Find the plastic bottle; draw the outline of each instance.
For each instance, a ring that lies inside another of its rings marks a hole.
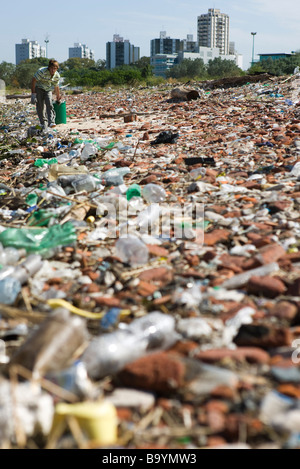
[[[4,279],[8,277],[13,277],[19,280],[23,285],[27,281],[29,277],[34,275],[42,268],[43,262],[40,255],[31,254],[24,261],[19,264],[15,266],[9,265],[0,270],[0,280]]]
[[[4,248],[0,243],[0,265],[14,265],[19,261],[21,257],[26,255],[26,251],[23,249],[16,249],[12,247],[8,247]]]
[[[63,389],[76,395],[81,398],[93,397],[94,392],[93,383],[89,380],[85,366],[81,361],[77,361],[69,367],[65,369],[48,373],[45,378]]]
[[[58,177],[57,182],[62,188],[71,187],[72,187],[72,183],[83,176],[83,174],[78,174],[80,175],[62,175]]]
[[[76,178],[71,184],[75,190],[75,192],[80,192],[84,191],[89,192],[93,192],[96,188],[96,181],[94,177],[88,174],[89,175],[84,175],[80,178]]]
[[[0,303],[10,305],[14,303],[17,297],[21,290],[22,284],[26,283],[31,275],[32,276],[40,270],[43,264],[40,255],[31,255],[24,261],[16,266],[9,265],[0,270]]]
[[[26,204],[30,206],[30,207],[35,206],[37,205],[38,199],[38,195],[34,193],[30,193],[26,198]]]
[[[20,281],[17,279],[13,277],[10,276],[0,280],[0,303],[7,305],[11,305],[15,302],[17,297],[20,292],[22,287]]]
[[[80,158],[81,161],[86,161],[90,157],[96,154],[98,150],[97,149],[92,143],[86,143],[81,153]]]
[[[66,369],[67,367],[71,365],[74,354],[84,344],[87,339],[87,331],[84,319],[77,316],[72,316],[69,311],[63,308],[58,308],[56,311],[49,315],[45,321],[35,330],[21,346],[12,357],[7,369],[14,365],[19,365],[23,366],[32,372],[34,377],[38,378],[44,376],[48,373]]]
[[[291,174],[292,176],[299,177],[300,175],[300,162],[297,162],[292,169]]]
[[[64,153],[56,157],[57,162],[61,164],[68,163],[72,158],[68,153]]]
[[[34,212],[28,220],[28,225],[31,226],[40,226],[40,227],[49,225],[50,221],[57,217],[58,215],[53,212],[53,211],[41,209]]]
[[[241,287],[245,285],[249,281],[252,276],[263,276],[268,275],[279,270],[279,266],[278,263],[270,263],[252,270],[244,272],[235,276],[224,282],[221,286],[221,288],[230,289],[236,289]]]
[[[165,190],[161,186],[154,184],[148,184],[142,189],[142,194],[145,200],[149,203],[160,203],[165,201],[166,199],[166,194]]]
[[[137,218],[137,224],[139,228],[142,233],[146,232],[146,233],[150,232],[154,236],[159,236],[159,228],[158,224],[159,218],[161,211],[161,209],[158,203],[153,203],[141,212],[139,214]]]
[[[195,180],[200,179],[206,175],[206,168],[199,168],[192,170],[190,173],[191,177]]]
[[[155,311],[135,320],[128,326],[123,325],[123,328],[119,328],[114,332],[97,337],[92,340],[81,358],[86,367],[88,375],[93,379],[100,379],[105,376],[110,374],[114,374],[121,370],[125,365],[138,359],[153,351],[164,350],[169,348],[177,341],[179,337],[175,330],[175,319],[171,316]]]
[[[80,156],[80,151],[77,149],[72,149],[69,153],[69,157],[72,159]]]
[[[124,184],[124,182],[123,178],[126,174],[130,173],[130,169],[127,167],[123,168],[117,168],[111,169],[102,174],[102,182],[107,186],[118,186]]]
[[[133,184],[128,188],[126,193],[126,197],[128,201],[132,199],[134,197],[141,197],[141,189],[139,185],[137,184]]]
[[[120,258],[122,262],[130,264],[131,267],[137,267],[145,264],[148,262],[149,254],[148,249],[144,242],[138,238],[130,235],[126,238],[120,238],[116,243],[116,255]]]

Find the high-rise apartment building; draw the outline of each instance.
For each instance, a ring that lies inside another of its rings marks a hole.
[[[130,44],[129,40],[125,40],[121,37],[116,34],[113,37],[113,42],[108,42],[106,45],[106,68],[110,70],[123,65],[129,65],[136,62],[140,59],[140,48]]]
[[[163,32],[160,32],[160,38],[155,39],[151,40],[151,57],[154,57],[155,55],[162,54],[169,55],[176,54],[180,51],[182,47],[181,40],[179,39],[175,39],[168,37],[167,36],[165,31],[161,31]]]
[[[70,48],[69,49],[69,58],[82,58],[86,59],[95,60],[94,51],[90,50],[85,44],[78,43],[74,43],[74,47]]]
[[[215,47],[219,48],[221,55],[229,55],[229,15],[221,13],[219,9],[209,9],[207,14],[203,14],[198,17],[198,41],[200,48],[203,47],[215,48]]]
[[[185,52],[198,52],[199,50],[199,46],[197,42],[195,40],[194,42],[193,36],[192,34],[188,34],[186,39],[184,39],[181,41],[183,45],[182,50]]]
[[[15,45],[16,57],[16,65],[18,65],[21,61],[40,57],[46,57],[46,48],[38,44],[37,41],[31,41],[28,39],[22,39],[22,43],[21,44],[17,44]]]

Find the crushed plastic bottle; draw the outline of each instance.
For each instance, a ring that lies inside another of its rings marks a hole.
[[[97,153],[98,149],[97,150],[96,146],[91,143],[86,143],[82,151],[80,156],[80,160],[83,162],[87,160],[92,156],[93,156]]]
[[[148,184],[142,189],[142,194],[145,200],[149,203],[161,203],[165,201],[166,199],[166,193],[164,189],[160,186],[156,184]]]
[[[195,180],[200,179],[206,175],[206,168],[199,168],[195,169],[190,172],[190,176]]]
[[[292,176],[299,177],[300,175],[300,162],[297,162],[292,169],[291,174]]]
[[[150,231],[153,236],[159,236],[159,218],[161,211],[161,206],[157,203],[153,203],[141,212],[139,214],[137,218],[137,224],[139,228],[141,233]]]
[[[95,178],[91,175],[87,174],[89,175],[84,175],[80,178],[76,178],[71,184],[74,188],[76,193],[84,191],[89,192],[93,192],[96,188],[96,183],[97,185]]]
[[[34,193],[30,193],[26,198],[26,204],[30,206],[31,207],[36,206],[38,201],[38,195]]]
[[[252,270],[244,272],[233,277],[223,283],[220,287],[227,289],[232,289],[239,288],[245,285],[249,281],[251,277],[256,276],[262,276],[270,274],[279,270],[279,266],[278,263],[270,263]]]
[[[114,374],[121,370],[127,364],[153,351],[168,349],[178,340],[179,336],[175,330],[175,319],[171,316],[155,311],[135,320],[128,326],[124,325],[112,333],[102,335],[92,340],[82,356],[82,360],[86,367],[89,376],[93,379],[99,379],[107,375]]]
[[[24,261],[19,264],[15,266],[12,265],[6,266],[0,270],[0,280],[1,280],[7,277],[12,276],[18,279],[22,284],[26,282],[30,276],[34,275],[42,268],[43,262],[40,255],[36,254],[30,254]]]
[[[77,361],[67,368],[62,370],[50,372],[44,377],[49,381],[60,387],[65,390],[72,393],[80,398],[92,398],[95,392],[93,385],[93,383],[89,380],[85,366],[81,361]]]
[[[34,378],[39,378],[44,376],[49,373],[60,371],[65,369],[71,365],[75,352],[87,341],[87,331],[84,319],[70,314],[69,311],[63,308],[59,308],[52,312],[47,318],[27,339],[18,349],[12,357],[10,363],[7,365],[6,372],[14,365],[20,365],[31,371]]]
[[[120,238],[116,243],[116,255],[120,258],[122,262],[127,263],[131,265],[131,267],[137,267],[145,264],[148,262],[149,254],[148,249],[144,242],[138,238],[130,235],[126,238]]]
[[[8,247],[4,248],[0,243],[0,265],[4,266],[5,265],[15,265],[20,259],[22,257],[26,255],[26,251],[23,249],[17,249],[12,247]]]
[[[118,186],[124,184],[124,182],[123,178],[126,174],[130,173],[130,169],[127,167],[123,168],[117,168],[111,169],[102,174],[102,183],[106,185],[107,186]]]
[[[141,189],[139,185],[137,184],[133,184],[127,189],[126,196],[128,201],[132,199],[134,197],[141,197]]]
[[[7,277],[1,280],[0,281],[0,303],[7,305],[11,305],[15,303],[17,297],[21,290],[22,286],[19,280],[13,277]]]
[[[36,211],[32,214],[28,220],[28,225],[31,226],[40,226],[40,227],[49,225],[50,221],[58,217],[58,214],[53,211],[55,210],[45,210],[41,209]]]

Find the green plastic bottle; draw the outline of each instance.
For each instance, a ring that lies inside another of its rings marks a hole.
[[[132,199],[134,197],[141,197],[141,189],[139,185],[137,184],[133,184],[128,188],[126,193],[126,197],[128,201]]]

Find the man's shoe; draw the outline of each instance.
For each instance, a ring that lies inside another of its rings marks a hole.
[[[56,124],[50,124],[49,128],[50,127],[51,128],[55,128],[56,126]]]

